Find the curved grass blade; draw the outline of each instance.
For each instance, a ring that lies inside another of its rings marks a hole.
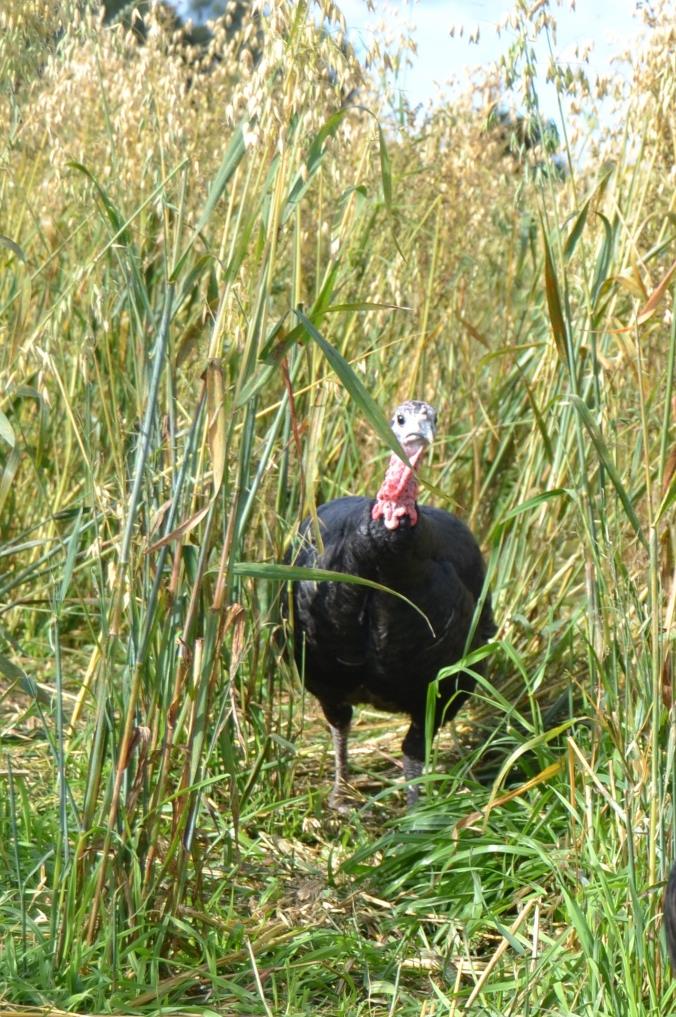
[[[489,539],[492,541],[501,535],[504,530],[507,523],[516,517],[532,510],[551,499],[563,497],[571,499],[571,492],[565,488],[555,488],[543,492],[528,499],[513,507],[500,517],[491,529]]]
[[[669,268],[659,283],[651,293],[648,299],[638,312],[637,317],[637,324],[642,324],[651,318],[655,313],[659,304],[666,292],[667,288],[676,269],[676,261],[674,261]]]
[[[16,255],[20,259],[23,264],[27,264],[27,257],[20,245],[8,237],[3,234],[0,234],[0,247],[6,248]]]
[[[563,363],[567,363],[567,333],[563,314],[560,294],[549,243],[545,232],[543,230],[543,236],[545,255],[545,287],[549,316],[558,353]]]
[[[238,125],[225,152],[219,169],[211,184],[206,201],[195,228],[195,236],[203,229],[210,217],[217,203],[242,159],[245,153],[246,149],[242,127]]]
[[[379,122],[378,126],[379,138],[379,149],[381,172],[381,177],[385,207],[389,215],[393,241],[400,256],[405,263],[407,261],[400,246],[396,235],[392,201],[392,174],[391,163],[384,132]]]
[[[565,242],[563,252],[564,260],[567,262],[572,255],[584,229],[587,219],[590,204],[593,194],[586,201],[576,218],[572,229]]]
[[[350,111],[350,107],[345,107],[332,114],[319,130],[310,145],[303,169],[298,171],[292,184],[281,217],[281,224],[285,223],[298,205],[311,185],[314,177],[322,162],[325,152],[325,143],[328,138],[334,135],[340,124],[346,115]]]
[[[98,195],[107,217],[113,229],[116,241],[125,247],[131,245],[131,235],[128,228],[130,222],[120,212],[106,191],[99,183],[96,177],[83,163],[74,160],[66,164],[71,168],[75,169],[86,177],[93,185]]]
[[[390,449],[405,462],[408,462],[407,456],[397,441],[389,423],[378,405],[343,356],[324,338],[316,327],[304,313],[299,306],[294,312],[307,333],[319,346],[334,371],[354,402],[361,410],[377,434]]]
[[[220,166],[211,183],[205,204],[190,238],[178,259],[171,276],[171,282],[175,282],[178,278],[197,238],[204,229],[229,182],[238,167],[246,152],[246,148],[242,126],[238,125],[226,149]]]
[[[4,412],[0,410],[0,437],[12,448],[14,448],[16,444],[16,437],[12,426],[8,418]]]
[[[602,287],[607,277],[612,258],[613,249],[617,232],[617,221],[613,226],[602,212],[597,213],[602,222],[604,231],[604,238],[600,248],[595,269],[595,274],[591,292],[592,307],[596,305]]]
[[[570,398],[578,413],[609,476],[624,508],[627,516],[642,544],[647,547],[647,541],[629,494],[624,486],[604,440],[584,400],[578,396],[571,395]]]
[[[564,261],[569,261],[577,245],[586,224],[592,199],[598,204],[606,189],[609,179],[616,167],[611,163],[603,166],[600,173],[598,181],[587,198],[576,218],[572,229],[565,243],[563,251]]]
[[[418,613],[425,621],[434,636],[434,630],[425,613],[406,597],[388,587],[371,580],[346,573],[329,570],[286,565],[275,563],[239,562],[234,565],[234,574],[238,576],[267,580],[296,581],[339,582],[367,587],[396,597],[405,603]]]

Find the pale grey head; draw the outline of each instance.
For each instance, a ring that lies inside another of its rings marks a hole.
[[[437,417],[437,411],[428,403],[415,400],[408,400],[396,407],[391,420],[391,425],[395,435],[409,457],[419,450],[427,447],[432,441],[436,433]]]

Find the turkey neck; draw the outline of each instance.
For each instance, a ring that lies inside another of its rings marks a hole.
[[[415,469],[424,450],[423,445],[410,456],[411,466],[406,465],[395,453],[391,456],[385,478],[378,492],[371,514],[372,521],[382,520],[382,524],[387,530],[394,531],[405,525],[415,526],[418,521],[416,502],[419,489]]]

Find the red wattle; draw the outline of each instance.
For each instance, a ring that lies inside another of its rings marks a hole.
[[[407,465],[395,454],[391,456],[385,478],[378,492],[371,516],[374,521],[381,517],[386,528],[392,530],[397,529],[403,517],[408,516],[412,526],[417,523],[418,516],[416,508],[416,502],[419,488],[414,470],[424,450],[421,446],[410,458],[413,469]]]

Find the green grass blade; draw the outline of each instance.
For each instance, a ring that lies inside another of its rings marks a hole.
[[[355,575],[329,570],[271,563],[263,563],[239,561],[234,566],[234,575],[263,580],[336,582],[362,586],[396,597],[416,611],[425,621],[433,634],[434,632],[427,616],[409,599],[395,590],[374,581]]]
[[[381,409],[345,359],[323,336],[299,307],[295,312],[300,322],[307,333],[321,349],[329,364],[339,379],[352,400],[366,418],[385,445],[406,462],[408,458],[397,441],[390,426]]]
[[[647,548],[647,541],[630,497],[620,477],[601,434],[585,402],[579,396],[570,396],[570,400],[580,417],[591,439],[599,458],[606,470],[610,478],[627,516],[636,534],[643,545]]]

